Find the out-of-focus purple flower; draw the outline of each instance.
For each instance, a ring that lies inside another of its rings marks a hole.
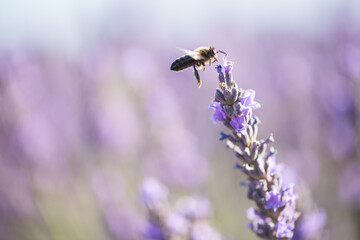
[[[220,103],[218,102],[212,102],[209,107],[209,109],[211,109],[215,110],[214,115],[213,113],[212,120],[215,125],[217,122],[218,121],[223,122],[225,120],[226,116],[226,115],[222,109],[222,107]]]
[[[137,212],[132,206],[123,203],[119,203],[120,199],[123,199],[123,186],[110,175],[102,170],[97,170],[93,172],[92,179],[92,189],[95,196],[96,201],[100,209],[106,224],[107,229],[111,234],[117,238],[122,239],[132,239],[138,236],[138,230],[141,225],[140,216],[138,216]],[[118,178],[118,172],[117,175]]]
[[[208,222],[204,221],[199,221],[194,223],[193,225],[190,234],[189,240],[221,240],[221,236]]]
[[[168,192],[167,188],[155,179],[150,177],[145,179],[141,183],[140,190],[141,196],[147,211],[148,219],[147,225],[146,225],[142,235],[147,239],[162,240],[168,239],[168,235],[173,232],[168,228],[169,225],[176,229],[176,224],[173,218],[168,220],[172,213],[168,207],[167,198]]]
[[[141,192],[142,200],[143,200],[145,204],[152,204],[159,201],[163,201],[167,199],[168,192],[167,188],[160,184],[156,179],[152,178],[148,178],[144,180],[143,181],[141,185]]]
[[[308,214],[304,214],[300,219],[299,226],[298,225],[297,230],[295,233],[294,240],[312,238],[316,236],[321,235],[321,231],[324,227],[326,223],[327,218],[325,210],[321,209],[318,209]]]
[[[184,216],[180,214],[173,212],[174,213],[170,213],[166,218],[166,225],[167,227],[172,233],[177,234],[185,235],[187,233],[190,226],[190,224]]]
[[[144,232],[143,233],[143,237],[147,238],[148,239],[164,240],[165,238],[165,234],[163,230],[163,227],[159,225],[159,223],[153,221],[149,221],[147,224],[147,225]]]
[[[221,238],[219,233],[213,229],[206,219],[209,213],[210,205],[207,199],[199,196],[187,197],[179,200],[175,210],[170,206],[166,200],[164,202],[163,186],[154,179],[150,178],[143,181],[142,188],[142,196],[144,196],[143,189],[152,189],[150,195],[155,195],[155,197],[147,197],[148,193],[146,194],[146,199],[151,199],[151,205],[145,203],[149,220],[143,234],[146,239],[163,240],[173,239],[186,240],[220,240]],[[156,194],[152,193],[154,188],[158,190],[155,190]],[[161,200],[158,202],[154,203],[155,200]]]
[[[115,205],[110,206],[102,206],[105,220],[107,227],[111,234],[115,236],[119,239],[131,239],[135,238],[138,234],[138,230],[142,223],[138,215],[137,214],[136,209],[132,209],[132,206],[127,206],[122,208]]]
[[[208,217],[211,210],[210,204],[208,199],[204,197],[200,196],[191,196],[193,197],[188,197],[180,199],[177,203],[176,206],[177,211],[188,218],[189,219],[201,219],[206,218]]]

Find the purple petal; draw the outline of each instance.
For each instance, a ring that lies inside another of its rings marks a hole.
[[[242,105],[246,107],[250,107],[250,106],[254,100],[255,96],[255,91],[251,89],[247,89],[249,90],[246,90],[241,98],[240,102],[241,102]]]
[[[168,191],[166,187],[160,184],[156,179],[152,178],[147,178],[141,182],[141,195],[143,200],[145,204],[153,204],[154,202],[167,200],[167,197]]]
[[[232,61],[228,61],[225,57],[224,60],[224,68],[227,73],[231,73],[233,67],[233,63]]]
[[[218,65],[217,64],[216,69],[219,74],[222,73],[222,66],[220,65]]]
[[[225,120],[226,116],[226,115],[222,109],[222,107],[220,103],[218,102],[212,102],[208,108],[208,109],[212,109],[215,110],[214,115],[213,113],[212,120],[215,125],[217,122],[218,121],[223,122]]]
[[[175,213],[172,213],[168,215],[166,219],[166,225],[169,230],[173,233],[178,234],[185,234],[188,230],[189,226],[189,222],[185,219],[185,217],[179,214]]]
[[[231,119],[230,124],[234,129],[238,132],[244,131],[247,127],[247,125],[244,115],[240,115],[242,116],[237,116]]]
[[[293,183],[288,186],[290,187],[283,188],[282,191],[283,195],[282,193],[282,201],[286,203],[290,202],[294,202],[298,197],[294,192],[293,189],[294,185]]]
[[[146,227],[145,231],[143,234],[144,237],[148,239],[161,240],[165,239],[165,234],[163,229],[161,226],[154,222],[150,221]]]
[[[273,209],[274,211],[278,210],[276,209],[283,206],[287,203],[282,202],[281,199],[281,193],[276,193],[273,191],[269,191],[271,192],[266,192],[265,197],[266,202],[265,209]]]

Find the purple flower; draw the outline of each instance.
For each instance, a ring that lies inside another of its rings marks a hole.
[[[259,224],[264,224],[265,222],[262,217],[258,214],[255,208],[252,207],[247,210],[247,215],[248,219],[252,220],[250,221],[255,221]]]
[[[295,202],[297,198],[297,196],[293,191],[294,184],[290,184],[290,186],[288,187],[283,187],[280,192],[276,192],[273,190],[270,191],[265,193],[265,197],[266,203],[265,208],[267,209],[271,209],[275,212],[278,208],[282,207],[289,203]]]
[[[216,110],[212,117],[213,122],[217,124],[217,121],[223,122],[226,126],[230,127],[231,126],[235,131],[239,133],[243,131],[248,127],[247,118],[248,114],[251,110],[259,108],[260,104],[254,101],[255,95],[255,91],[251,89],[244,91],[238,88],[236,83],[232,79],[232,71],[233,63],[224,58],[224,66],[218,65],[216,68],[218,72],[221,89],[217,89],[215,99],[208,108]],[[225,70],[226,80],[225,82],[224,76],[223,69]],[[228,117],[232,119],[229,122]]]
[[[295,234],[297,236],[299,236],[295,239],[307,239],[310,237],[312,237],[318,233],[324,227],[327,218],[326,213],[323,209],[319,209],[301,217],[300,220],[299,226]]]
[[[292,182],[289,186],[282,189],[282,198],[283,202],[288,203],[295,202],[295,199],[296,201],[298,197],[296,193],[295,195],[293,189],[294,188],[294,184]]]
[[[231,73],[232,71],[233,66],[233,62],[232,61],[228,61],[225,57],[224,59],[224,68],[226,73]]]
[[[194,219],[202,219],[207,218],[211,210],[210,204],[208,199],[204,197],[198,196],[193,196],[191,197],[183,198],[178,201],[176,207],[178,212],[185,216],[189,219],[193,220]]]
[[[293,236],[293,231],[295,228],[295,222],[299,216],[299,214],[295,209],[295,202],[291,202],[291,203],[286,205],[286,206],[281,213],[275,225],[276,235],[277,238],[292,238]]]
[[[293,229],[294,231],[295,226],[293,222],[290,222],[286,221],[286,218],[281,218],[275,225],[276,233],[276,237],[279,238],[292,238],[293,234]]]
[[[276,164],[275,154],[272,154],[267,160],[268,167],[268,171],[270,174],[271,175],[277,172],[278,170],[279,172],[278,166]]]
[[[158,240],[173,239],[204,240],[220,240],[221,238],[220,234],[214,230],[207,220],[210,210],[210,203],[206,198],[198,196],[183,198],[178,201],[175,211],[170,205],[166,198],[167,196],[167,192],[166,188],[153,178],[148,178],[143,181],[141,188],[142,194],[147,212],[148,216],[148,221],[143,236],[146,239]]]
[[[224,66],[223,66],[225,70],[225,74],[226,84],[230,87],[233,82],[232,76],[232,72],[233,62],[227,60],[225,56],[224,59]]]
[[[157,223],[153,221],[149,221],[143,234],[144,238],[156,240],[164,240],[165,238],[165,234],[163,230],[163,227],[161,226]]]
[[[217,65],[216,68],[217,71],[220,75],[222,72],[222,66],[221,65]]]
[[[265,194],[265,201],[266,199],[265,209],[271,209],[275,212],[277,209],[278,208],[284,206],[286,203],[282,201],[281,200],[281,193],[279,192],[276,193],[276,192],[272,190],[273,191],[267,192]]]
[[[152,178],[148,178],[144,180],[143,180],[141,184],[141,192],[142,200],[143,200],[145,204],[150,205],[148,204],[153,204],[159,201],[163,201],[167,199],[167,196],[168,192],[167,188],[160,184],[156,179]]]
[[[189,223],[185,217],[180,214],[174,213],[172,213],[168,215],[166,219],[166,225],[169,230],[173,233],[178,234],[186,234],[188,230],[189,226]]]
[[[255,91],[251,89],[249,89],[245,91],[240,100],[241,107],[240,108],[241,112],[246,116],[250,110],[251,111],[253,108],[254,110],[260,108],[261,106],[258,102],[254,101],[255,95]]]
[[[271,223],[271,219],[269,217],[252,207],[247,210],[247,216],[250,221],[250,223],[248,225],[249,228],[253,231],[259,236],[261,237],[268,238],[271,236],[271,227],[269,224]]]
[[[208,222],[204,221],[199,221],[194,224],[193,225],[192,230],[191,228],[190,236],[189,240],[221,240],[221,236],[220,235]]]
[[[240,115],[242,116],[237,116],[231,119],[230,124],[237,132],[241,132],[245,130],[247,127],[247,123],[245,118],[244,115]]]
[[[227,115],[223,112],[221,104],[218,102],[212,102],[208,108],[209,109],[214,109],[215,111],[212,117],[212,120],[215,125],[217,122],[218,121],[223,122],[225,120],[226,116]]]
[[[234,151],[236,156],[240,162],[235,164],[235,167],[242,170],[248,177],[248,184],[244,184],[248,189],[248,198],[255,201],[258,208],[249,208],[248,215],[250,222],[249,227],[260,237],[269,239],[280,238],[292,238],[294,227],[299,214],[296,210],[296,202],[297,196],[293,190],[293,185],[286,187],[282,187],[282,177],[275,161],[275,155],[276,151],[272,148],[268,149],[266,146],[274,141],[272,133],[264,140],[256,140],[257,136],[259,119],[252,115],[252,110],[260,108],[260,104],[255,101],[255,91],[251,89],[246,90],[238,89],[237,84],[232,79],[232,62],[224,58],[225,82],[223,76],[222,67],[218,66],[217,69],[219,74],[220,88],[216,89],[215,99],[210,106],[216,111],[213,117],[213,122],[220,121],[233,132],[221,140],[226,140],[227,146]]]
[[[225,83],[225,78],[224,74],[222,70],[223,67],[221,65],[217,65],[216,69],[219,75],[218,78],[219,78],[219,82],[221,83]]]

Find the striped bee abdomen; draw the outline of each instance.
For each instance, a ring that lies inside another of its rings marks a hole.
[[[189,55],[184,55],[173,62],[170,69],[174,71],[180,71],[192,66],[195,64],[196,64],[197,61]]]

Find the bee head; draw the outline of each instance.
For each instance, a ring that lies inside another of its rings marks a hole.
[[[209,49],[209,54],[208,52],[209,56],[210,57],[216,57],[217,54],[215,48],[212,46],[210,46]]]

